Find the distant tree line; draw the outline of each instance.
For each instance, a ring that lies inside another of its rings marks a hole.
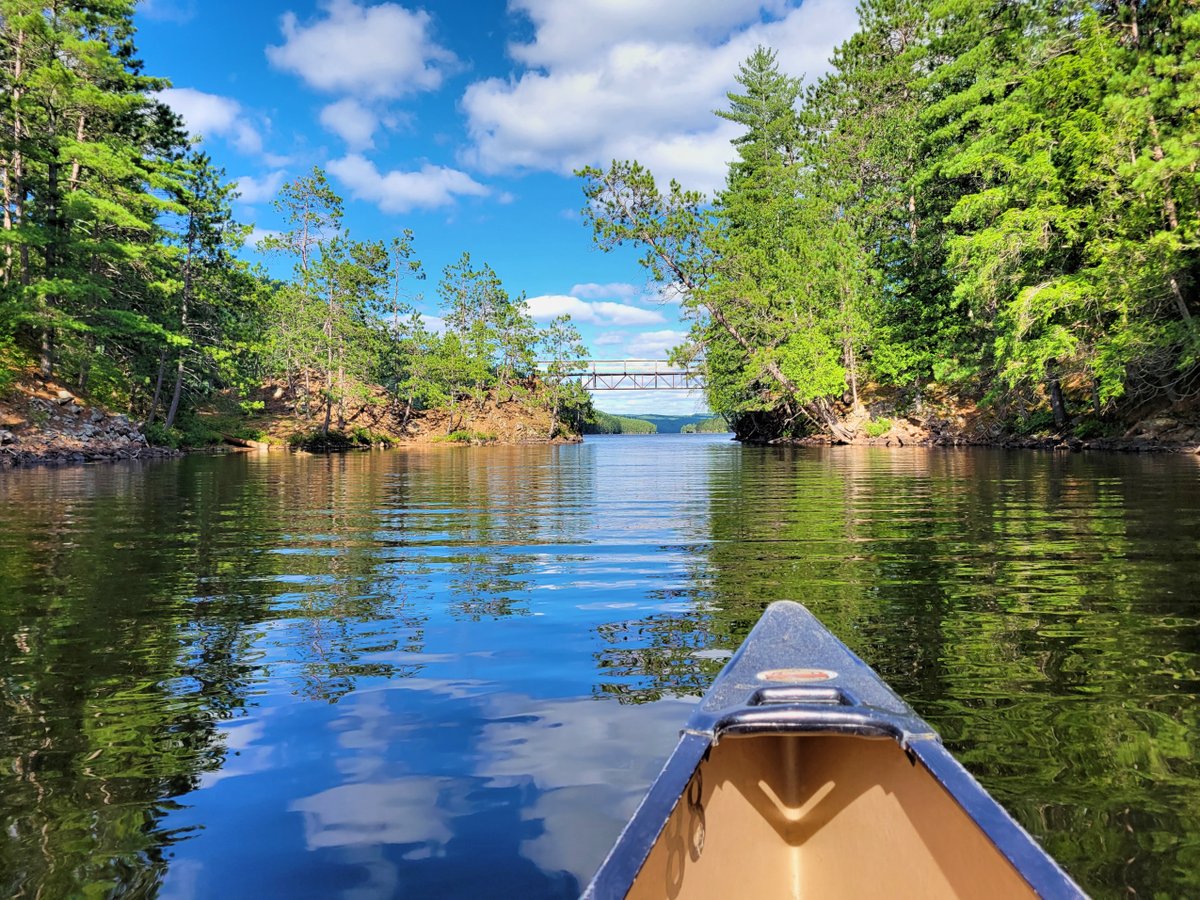
[[[598,245],[639,244],[651,276],[680,290],[692,325],[690,341],[675,353],[703,365],[710,408],[729,417],[739,436],[762,439],[813,432],[853,439],[852,411],[881,386],[915,402],[933,386],[988,405],[1005,422],[1043,414],[1059,428],[1083,422],[1116,422],[1150,406],[1188,403],[1200,395],[1200,306],[1196,294],[1200,224],[1200,7],[1189,0],[863,0],[858,33],[837,49],[830,73],[807,87],[778,69],[775,52],[760,47],[742,64],[722,117],[743,127],[724,188],[710,201],[673,183],[663,191],[637,161],[580,170]]]
[[[731,431],[729,423],[723,416],[715,416],[703,420],[699,422],[686,424],[681,428],[681,433],[727,433]]]
[[[179,118],[155,96],[168,82],[144,74],[134,46],[133,0],[0,0],[0,202],[0,390],[29,366],[95,400],[134,414],[160,439],[169,439],[195,408],[220,392],[245,397],[266,379],[280,378],[291,388],[302,416],[324,433],[343,424],[349,402],[368,399],[368,384],[383,385],[408,416],[421,409],[514,399],[546,405],[556,420],[589,404],[579,385],[559,376],[586,353],[575,327],[564,317],[539,330],[524,309],[523,297],[510,297],[491,268],[466,255],[445,270],[438,289],[444,329],[419,316],[413,286],[425,277],[408,230],[385,240],[358,240],[344,227],[342,204],[319,169],[284,186],[275,204],[287,223],[283,233],[265,239],[262,248],[292,261],[291,277],[277,280],[238,257],[250,230],[233,219],[234,186],[190,140]],[[534,360],[549,360],[539,374]]]
[[[652,434],[657,433],[657,426],[653,423],[643,419],[616,415],[593,409],[591,413],[584,419],[582,430],[584,434]]]

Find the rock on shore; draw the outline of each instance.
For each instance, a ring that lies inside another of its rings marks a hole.
[[[86,405],[71,392],[53,383],[34,379],[21,382],[0,404],[0,467],[36,464],[67,464],[97,460],[138,459],[175,455],[176,451],[151,446],[137,424],[124,415],[110,413],[98,407]]]

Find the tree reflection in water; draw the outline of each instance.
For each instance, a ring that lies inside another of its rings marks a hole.
[[[1195,459],[903,450],[742,448],[718,438],[604,437],[578,447],[444,449],[327,457],[245,456],[0,474],[0,749],[0,884],[10,895],[153,894],[573,895],[592,873],[668,752],[689,709],[771,599],[801,599],[939,728],[954,751],[1092,892],[1200,893],[1200,777],[1195,756],[1200,662],[1200,492]]]

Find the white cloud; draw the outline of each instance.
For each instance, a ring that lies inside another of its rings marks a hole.
[[[619,332],[604,332],[595,337],[591,343],[596,346],[618,346],[624,343],[628,336]]]
[[[511,0],[509,9],[525,14],[536,28],[533,42],[510,45],[510,53],[519,61],[531,66],[550,66],[592,59],[614,44],[636,35],[644,40],[657,42],[724,37],[730,29],[758,21],[762,7],[776,15],[786,6],[785,0],[773,0],[765,3],[760,0],[657,0],[653,3],[617,2],[610,0],[574,0],[569,5],[557,0]]]
[[[280,20],[284,44],[266,47],[267,58],[275,67],[298,75],[310,86],[322,91],[339,92],[376,98],[391,98],[439,87],[446,71],[457,63],[454,55],[434,41],[430,33],[431,19],[427,12],[410,10],[393,2],[362,7],[352,0],[322,0],[322,16],[304,25],[290,10]]]
[[[577,322],[595,322],[596,318],[590,304],[571,296],[561,295],[543,295],[526,298],[525,305],[528,312],[535,320],[549,320],[562,315],[568,315]]]
[[[282,232],[276,230],[254,227],[248,236],[246,242],[246,246],[255,250],[260,241],[268,237],[277,237],[281,236]]]
[[[418,313],[422,323],[423,327],[437,334],[445,334],[447,327],[444,318],[424,313]]]
[[[642,290],[634,285],[627,283],[584,283],[575,285],[570,289],[570,294],[584,299],[615,299],[626,300],[636,298]]]
[[[262,151],[262,138],[255,126],[248,119],[238,101],[224,96],[206,93],[192,88],[167,88],[154,95],[182,117],[189,132],[194,137],[209,138],[218,136],[226,140],[242,153],[257,154]]]
[[[855,5],[844,0],[809,0],[785,13],[781,3],[746,0],[669,0],[653,4],[615,3],[597,0],[566,4],[552,0],[517,0],[517,9],[526,13],[537,28],[533,41],[511,48],[515,57],[533,67],[515,78],[482,80],[468,86],[462,101],[472,142],[463,159],[489,172],[529,169],[567,173],[585,164],[605,164],[612,159],[638,159],[665,182],[673,176],[689,187],[712,191],[721,185],[739,126],[714,117],[712,110],[725,107],[740,62],[760,43],[780,48],[780,65],[790,74],[812,78],[825,71],[833,48],[852,33],[857,21]],[[760,6],[782,17],[760,23]]]
[[[273,200],[277,194],[287,174],[282,170],[278,170],[256,178],[252,176],[242,176],[237,179],[237,189],[240,195],[239,200],[247,204],[253,204]]]
[[[353,152],[373,147],[373,135],[379,124],[379,119],[376,113],[364,106],[355,99],[347,97],[324,107],[319,116],[319,120],[325,128],[341,137]]]
[[[302,815],[307,849],[312,850],[341,847],[371,846],[373,841],[396,844],[430,844],[438,848],[453,836],[448,821],[449,817],[440,806],[447,780],[434,776],[407,776],[374,783],[342,783],[315,794],[292,801],[289,809]]]
[[[458,196],[484,196],[490,193],[490,189],[463,172],[445,167],[426,164],[420,170],[407,172],[396,170],[381,173],[373,162],[358,154],[350,154],[327,164],[327,170],[348,187],[354,198],[374,203],[385,213],[398,213],[416,209],[428,209],[452,204]]]
[[[605,321],[617,325],[633,325],[648,324],[666,321],[661,313],[610,301],[599,301],[589,304],[595,310],[599,321]]]
[[[620,325],[638,325],[651,324],[665,321],[663,316],[657,312],[610,301],[586,302],[574,296],[562,295],[542,295],[526,299],[526,307],[532,317],[538,320],[548,320],[564,314],[569,315],[575,322]]]
[[[627,349],[632,358],[666,358],[672,349],[685,341],[688,332],[673,330],[661,330],[650,332],[644,332],[636,336],[629,341]]]

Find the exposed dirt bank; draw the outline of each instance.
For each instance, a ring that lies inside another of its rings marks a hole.
[[[550,411],[535,403],[513,396],[489,396],[481,403],[462,399],[454,409],[409,410],[380,387],[369,387],[359,401],[347,404],[331,414],[331,430],[339,437],[332,444],[397,445],[447,443],[484,443],[513,444],[578,442],[579,437],[556,428],[551,439],[552,421]],[[262,388],[257,398],[261,411],[246,419],[243,431],[272,446],[320,445],[320,433],[324,418],[323,410],[307,409],[281,382],[270,382]]]
[[[52,381],[28,377],[21,380],[0,401],[0,467],[34,464],[66,464],[96,460],[139,459],[176,455],[179,451],[150,445],[138,426],[126,416],[88,405],[68,390]]]
[[[343,449],[373,446],[554,443],[578,442],[581,438],[557,429],[551,440],[551,412],[537,405],[514,398],[488,397],[481,405],[465,400],[454,410],[413,411],[408,413],[379,387],[364,393],[364,398],[334,414],[329,437],[322,436],[323,413],[305,409],[278,383],[265,384],[258,397],[261,410],[247,417],[234,405],[224,411],[215,407],[195,417],[205,444],[179,449],[150,445],[139,424],[122,414],[115,414],[90,404],[59,384],[27,373],[0,401],[0,468],[36,464],[56,465],[94,461],[175,456],[187,452]]]

